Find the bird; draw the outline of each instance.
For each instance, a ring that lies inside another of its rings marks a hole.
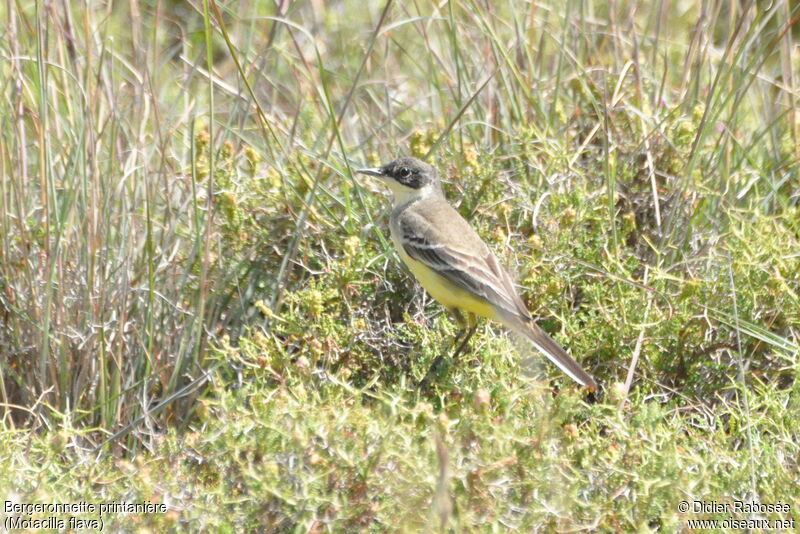
[[[569,377],[592,392],[598,388],[596,382],[565,350],[537,325],[517,292],[513,278],[466,220],[448,202],[443,193],[438,173],[432,165],[411,157],[401,157],[379,167],[355,169],[359,173],[377,178],[392,191],[393,205],[389,221],[391,239],[402,261],[430,295],[448,310],[460,328],[455,343],[461,340],[452,357],[454,361],[464,349],[477,328],[477,316],[496,321],[525,338]],[[426,385],[432,373],[443,360],[440,353],[419,385]]]

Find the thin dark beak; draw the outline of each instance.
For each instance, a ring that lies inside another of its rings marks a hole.
[[[385,176],[384,175],[380,168],[366,168],[362,169],[356,169],[356,172],[372,176],[381,177]]]

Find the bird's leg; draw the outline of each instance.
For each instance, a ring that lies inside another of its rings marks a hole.
[[[464,326],[469,329],[466,331],[466,335],[454,353],[451,359],[455,360],[463,351],[466,347],[470,339],[476,331],[477,327],[477,319],[473,313],[468,313],[467,320]],[[462,328],[459,334],[464,332],[465,328]],[[457,342],[460,335],[456,337]]]
[[[455,359],[464,349],[477,328],[477,321],[474,314],[469,312],[466,320],[458,309],[454,308],[449,310],[453,316],[457,324],[460,328],[455,337],[454,344],[459,344],[456,350],[453,354],[452,359]],[[434,359],[425,376],[418,385],[421,389],[426,387],[431,377],[441,364],[445,355],[441,353]],[[466,336],[463,340],[461,339],[466,331]],[[460,344],[457,343],[461,340]]]
[[[453,308],[449,310],[459,328],[460,329],[456,332],[453,344],[455,345],[461,338],[465,333],[467,329],[468,325],[468,321],[465,320],[461,312],[457,308]]]

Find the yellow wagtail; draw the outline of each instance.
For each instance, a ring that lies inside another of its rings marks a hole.
[[[477,328],[476,315],[491,319],[522,335],[572,379],[591,390],[596,390],[596,382],[575,360],[535,323],[515,289],[513,279],[469,224],[446,200],[435,168],[415,158],[399,158],[379,168],[360,168],[357,172],[377,177],[391,189],[393,194],[393,210],[390,217],[391,238],[402,260],[432,297],[452,313],[461,328],[456,340],[466,331],[466,335],[454,354],[453,359],[462,351]],[[441,362],[441,354],[434,362],[421,384],[425,384],[432,371]],[[461,312],[466,312],[466,321]]]

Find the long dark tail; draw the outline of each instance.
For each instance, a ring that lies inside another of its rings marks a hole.
[[[504,325],[522,335],[550,360],[571,378],[591,391],[597,390],[597,385],[593,378],[561,347],[546,333],[531,320],[526,320],[519,317],[502,317],[501,321]]]

